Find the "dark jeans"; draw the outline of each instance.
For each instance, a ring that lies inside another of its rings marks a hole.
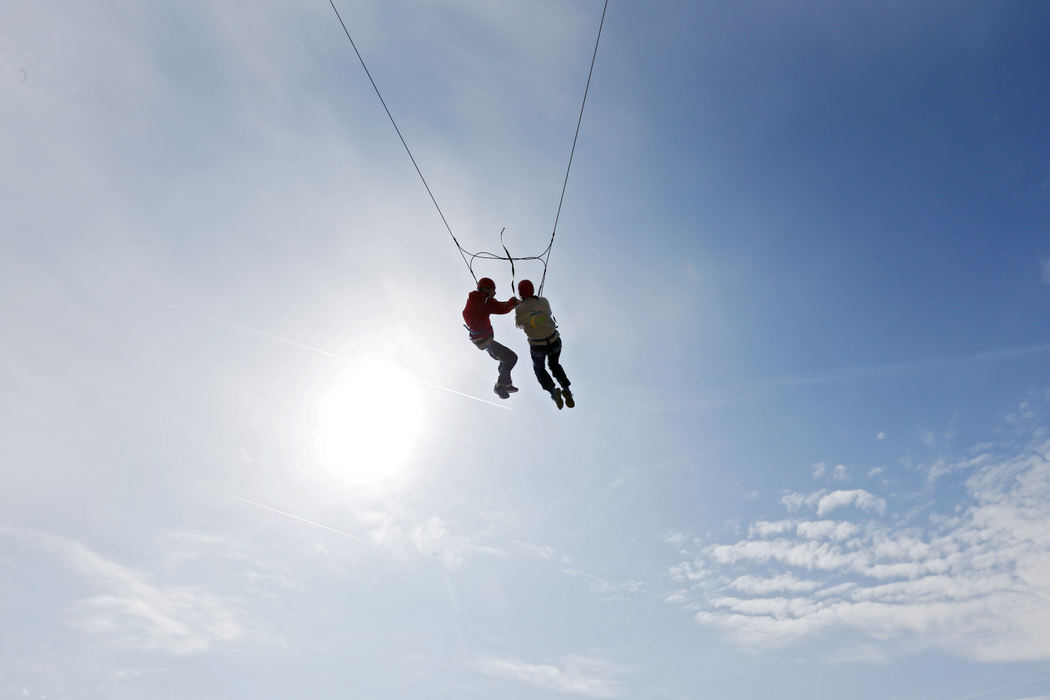
[[[493,340],[483,349],[485,349],[491,357],[499,362],[498,375],[496,386],[508,386],[512,384],[511,375],[511,371],[517,361],[518,357],[513,351]]]
[[[555,384],[544,365],[546,360],[554,376],[564,389],[569,389],[570,383],[559,361],[562,348],[561,338],[548,345],[530,345],[530,352],[533,363],[534,372],[543,389],[550,391],[555,388]]]

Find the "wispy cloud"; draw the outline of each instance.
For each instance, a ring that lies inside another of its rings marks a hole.
[[[744,594],[757,595],[765,595],[776,592],[810,592],[821,587],[820,583],[816,581],[800,579],[791,574],[785,574],[766,578],[747,575],[739,577],[730,583],[730,587]]]
[[[1041,279],[1044,284],[1050,285],[1050,258],[1042,261],[1041,266]]]
[[[530,557],[548,561],[554,559],[556,555],[555,551],[552,547],[544,545],[539,545],[520,540],[512,540],[511,543],[522,553]]]
[[[1050,353],[1050,342],[1030,345],[1002,348],[966,355],[950,356],[875,365],[867,365],[828,370],[805,374],[800,374],[777,378],[760,385],[769,387],[829,384],[876,378],[914,374],[956,365],[964,365],[978,362],[999,361]]]
[[[986,463],[993,459],[993,455],[986,453],[982,453],[973,458],[965,460],[958,460],[936,459],[925,467],[927,471],[927,480],[932,483],[942,476],[956,472],[966,471]]]
[[[598,658],[580,655],[569,655],[548,663],[529,663],[513,657],[497,657],[489,656],[476,659],[472,664],[475,669],[486,675],[521,682],[544,689],[593,697],[616,697],[622,693],[617,678],[624,670]]]
[[[234,499],[242,502],[289,518],[312,526],[338,535],[345,538],[367,545],[374,545],[374,543],[360,537],[296,515],[235,495]]]
[[[498,557],[503,557],[507,554],[498,547],[479,543],[479,537],[455,533],[444,520],[437,516],[431,516],[422,522],[415,524],[411,530],[410,538],[416,549],[420,554],[440,557],[448,568],[459,567],[472,553]]]
[[[813,479],[827,479],[837,481],[848,481],[848,469],[845,465],[839,464],[829,469],[825,462],[820,462],[813,465],[812,472]]]
[[[821,490],[807,495],[797,492],[790,492],[786,493],[781,497],[780,501],[789,512],[795,512],[804,506],[812,506],[820,500],[827,492],[826,490]]]
[[[985,697],[990,695],[1002,693],[1003,691],[1016,689],[1022,687],[1050,680],[1050,676],[1045,676],[1005,686],[970,694],[959,698],[955,698],[952,700],[974,700],[977,698]],[[1019,698],[1016,700],[1050,700],[1050,695],[1042,695],[1033,697]]]
[[[618,404],[644,411],[662,412],[695,411],[724,407],[747,402],[756,390],[785,387],[828,385],[892,377],[913,375],[949,368],[961,368],[974,363],[1001,361],[1050,354],[1050,342],[1001,348],[965,355],[947,356],[891,363],[866,365],[822,370],[779,377],[727,389],[720,394],[686,400],[667,400],[663,398],[639,400],[634,396],[617,400]],[[928,433],[930,445],[939,437]],[[881,432],[876,435],[878,440],[886,439],[886,434]]]
[[[126,668],[113,671],[110,675],[111,680],[121,681],[132,680],[159,673],[163,673],[166,669],[158,667],[134,667],[132,668]]]
[[[168,586],[152,583],[145,574],[104,558],[75,540],[34,530],[0,527],[0,535],[11,538],[51,555],[103,592],[78,601],[71,607],[68,622],[71,626],[106,639],[120,646],[138,649],[156,649],[178,654],[187,654],[205,651],[217,643],[236,639],[244,633],[244,627],[236,610],[229,602],[199,586]]]
[[[693,611],[696,621],[722,629],[732,640],[747,646],[785,645],[835,628],[860,632],[859,644],[876,645],[892,639],[896,649],[933,647],[979,661],[1050,660],[1050,637],[1044,633],[1050,621],[1050,528],[1050,440],[1017,449],[1011,457],[971,459],[958,464],[968,472],[966,501],[942,515],[932,514],[924,525],[890,512],[885,499],[862,490],[788,494],[782,501],[791,513],[813,508],[821,520],[790,519],[754,522],[745,538],[731,543],[694,546],[689,558],[670,567],[670,578],[680,586],[666,601]],[[860,521],[824,517],[848,507]]]

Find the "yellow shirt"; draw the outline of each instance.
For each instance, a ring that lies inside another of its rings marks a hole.
[[[551,343],[559,337],[549,303],[545,298],[533,296],[524,300],[515,307],[515,321],[517,326],[523,329],[531,344],[542,345]]]

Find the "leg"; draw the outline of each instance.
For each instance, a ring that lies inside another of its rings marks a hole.
[[[530,352],[533,363],[534,372],[542,388],[550,393],[551,397],[557,405],[558,409],[562,408],[564,404],[560,389],[557,388],[553,380],[544,367],[545,359],[549,357],[549,347],[545,346],[530,346]]]
[[[530,349],[534,372],[538,381],[543,389],[549,392],[555,388],[555,383],[544,367],[546,356],[546,348],[539,346],[531,346]]]
[[[574,398],[569,388],[570,383],[560,363],[561,342],[560,337],[551,347],[548,357],[548,361],[554,375],[558,380],[562,387],[560,390],[565,406],[571,408],[575,407],[575,403]]]
[[[486,350],[491,357],[499,362],[497,386],[502,387],[510,386],[512,384],[511,375],[511,371],[518,359],[516,353],[493,340],[489,344]]]
[[[548,360],[551,371],[562,387],[568,390],[570,382],[566,375],[564,370],[560,364],[560,355],[562,348],[560,337],[550,348],[548,356]]]

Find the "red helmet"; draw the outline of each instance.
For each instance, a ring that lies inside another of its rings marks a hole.
[[[529,280],[522,280],[518,285],[518,289],[521,299],[525,299],[534,296],[535,292],[533,283]]]
[[[478,282],[477,288],[479,291],[483,289],[489,288],[495,290],[496,286],[495,282],[491,278],[483,277]]]

